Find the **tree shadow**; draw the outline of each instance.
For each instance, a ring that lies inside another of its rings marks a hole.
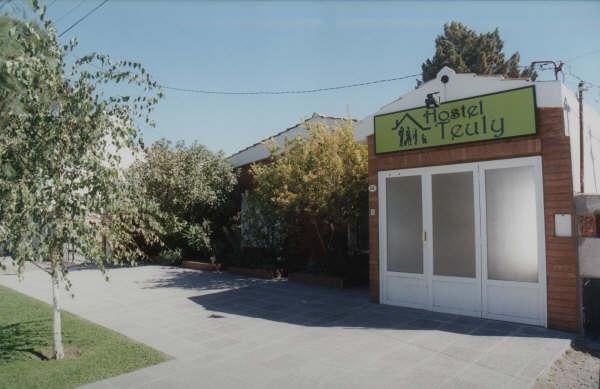
[[[0,363],[4,363],[18,360],[31,359],[45,360],[48,358],[40,351],[50,345],[51,329],[47,320],[34,320],[10,324],[0,327]]]
[[[152,279],[144,282],[144,289],[165,288],[192,289],[202,291],[213,291],[235,289],[246,288],[252,286],[266,285],[274,283],[280,283],[283,281],[258,279],[235,275],[225,272],[207,272],[177,268],[168,268],[160,278]]]
[[[202,293],[189,299],[213,314],[221,316],[236,315],[303,326],[398,330],[423,330],[440,331],[481,336],[515,336],[522,337],[572,339],[573,335],[565,332],[529,325],[409,308],[378,304],[371,302],[367,290],[362,288],[348,289],[337,289],[302,285],[282,281],[262,280],[232,276],[225,274],[195,272],[185,273],[178,272],[169,274],[168,278],[154,281],[152,287],[175,287],[205,291],[212,291],[216,293]]]
[[[574,340],[572,345],[575,350],[583,352],[591,355],[596,358],[600,358],[600,341],[598,338],[594,338],[582,336],[579,336]]]
[[[291,283],[284,280],[265,280],[233,275],[226,272],[206,272],[177,268],[168,268],[159,278],[143,281],[143,288],[175,288],[198,291],[198,295],[188,298],[211,313],[208,315],[225,319],[230,315],[243,316],[301,326],[396,330],[423,330],[440,331],[481,336],[513,336],[539,338],[571,339],[573,335],[568,333],[535,326],[394,306],[373,303],[370,299],[366,288],[337,289]]]

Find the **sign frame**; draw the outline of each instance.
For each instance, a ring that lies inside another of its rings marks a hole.
[[[428,146],[405,150],[396,150],[380,152],[377,152],[377,144],[376,140],[377,136],[377,132],[375,128],[375,122],[378,117],[401,113],[411,111],[428,107],[425,105],[419,106],[406,109],[379,114],[373,116],[373,146],[375,155],[381,155],[397,153],[409,152],[430,151],[434,149],[479,143],[510,139],[515,139],[534,136],[538,135],[537,110],[537,98],[535,85],[528,85],[523,87],[509,89],[477,95],[446,101],[439,105],[451,103],[477,98],[490,96],[515,91],[531,88],[533,96],[533,121],[534,129],[533,133],[510,136],[496,139],[488,139],[469,141],[465,141],[447,144]]]

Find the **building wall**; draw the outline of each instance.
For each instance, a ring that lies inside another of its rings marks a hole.
[[[584,193],[600,194],[600,114],[592,107],[584,102],[583,106],[584,148],[583,146],[584,160]],[[563,84],[562,88],[563,102],[563,106],[565,114],[565,133],[570,137],[571,141],[573,180],[573,189],[575,193],[581,192],[580,179],[580,139],[579,105],[577,97],[577,93],[567,89]],[[584,100],[589,98],[589,92],[584,92]]]
[[[537,108],[538,135],[527,137],[436,148],[427,150],[415,150],[377,156],[374,152],[373,135],[368,136],[369,158],[369,184],[377,185],[377,171],[441,165],[541,155],[542,157],[546,250],[548,311],[549,327],[574,331],[579,327],[577,282],[577,257],[576,238],[554,237],[554,213],[573,213],[573,201],[570,142],[569,138],[565,134],[565,122],[562,108]],[[370,217],[370,257],[369,261],[370,283],[370,295],[374,301],[379,302],[379,288],[378,195],[376,191],[369,194],[369,207],[373,213]]]

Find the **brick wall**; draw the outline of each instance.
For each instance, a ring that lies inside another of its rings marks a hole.
[[[417,150],[381,155],[375,155],[372,135],[368,137],[369,157],[369,184],[377,184],[377,171],[451,164],[541,155],[542,159],[546,238],[547,284],[548,298],[548,322],[550,327],[574,331],[578,329],[577,259],[575,238],[554,237],[554,213],[573,213],[573,196],[569,138],[564,135],[563,112],[561,108],[538,108],[537,113],[538,134],[534,136],[445,147],[426,150]],[[377,193],[369,193],[369,209],[375,209],[375,215],[370,216],[370,257],[369,261],[370,281],[370,295],[374,301],[379,302],[379,272],[378,217]]]
[[[548,322],[550,327],[574,331],[579,329],[577,248],[576,235],[574,231],[571,238],[559,237],[554,237],[554,213],[566,213],[574,215],[573,190],[570,145],[569,137],[564,136],[563,111],[559,108],[543,108],[538,110],[538,128],[542,142],[542,160],[544,195],[544,207],[546,234],[546,264],[547,268]]]

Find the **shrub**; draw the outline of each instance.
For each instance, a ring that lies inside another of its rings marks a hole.
[[[163,263],[171,265],[180,265],[182,260],[182,249],[178,248],[173,249],[167,248],[161,251],[159,255],[161,260],[161,263]]]
[[[329,129],[321,125],[308,125],[309,135],[308,139],[297,138],[287,142],[283,148],[271,146],[271,163],[256,163],[251,168],[254,180],[254,186],[251,196],[254,202],[269,211],[268,215],[259,212],[258,219],[273,215],[277,222],[268,221],[266,235],[272,238],[277,236],[269,232],[280,222],[287,238],[286,247],[286,255],[293,258],[295,250],[306,250],[301,241],[308,239],[317,242],[310,255],[308,266],[313,271],[333,272],[337,270],[336,262],[350,257],[348,246],[348,226],[357,223],[366,205],[368,155],[366,146],[355,142],[352,124],[349,120],[345,125],[336,129]],[[265,231],[259,230],[253,231],[260,234]]]
[[[194,143],[187,145],[183,142],[174,143],[161,139],[145,150],[144,158],[136,162],[132,168],[133,174],[144,187],[144,191],[150,199],[158,205],[162,213],[170,217],[165,219],[165,232],[163,237],[166,247],[173,249],[179,248],[183,256],[201,256],[206,257],[214,254],[215,243],[220,237],[220,232],[230,217],[230,198],[237,180],[233,168],[225,158],[222,152],[214,153],[201,144]],[[152,247],[147,250],[157,252],[157,248]]]
[[[183,233],[185,237],[187,245],[190,249],[204,257],[212,256],[213,248],[211,241],[211,236],[212,234],[210,221],[205,220],[200,224],[192,224],[187,226]]]

